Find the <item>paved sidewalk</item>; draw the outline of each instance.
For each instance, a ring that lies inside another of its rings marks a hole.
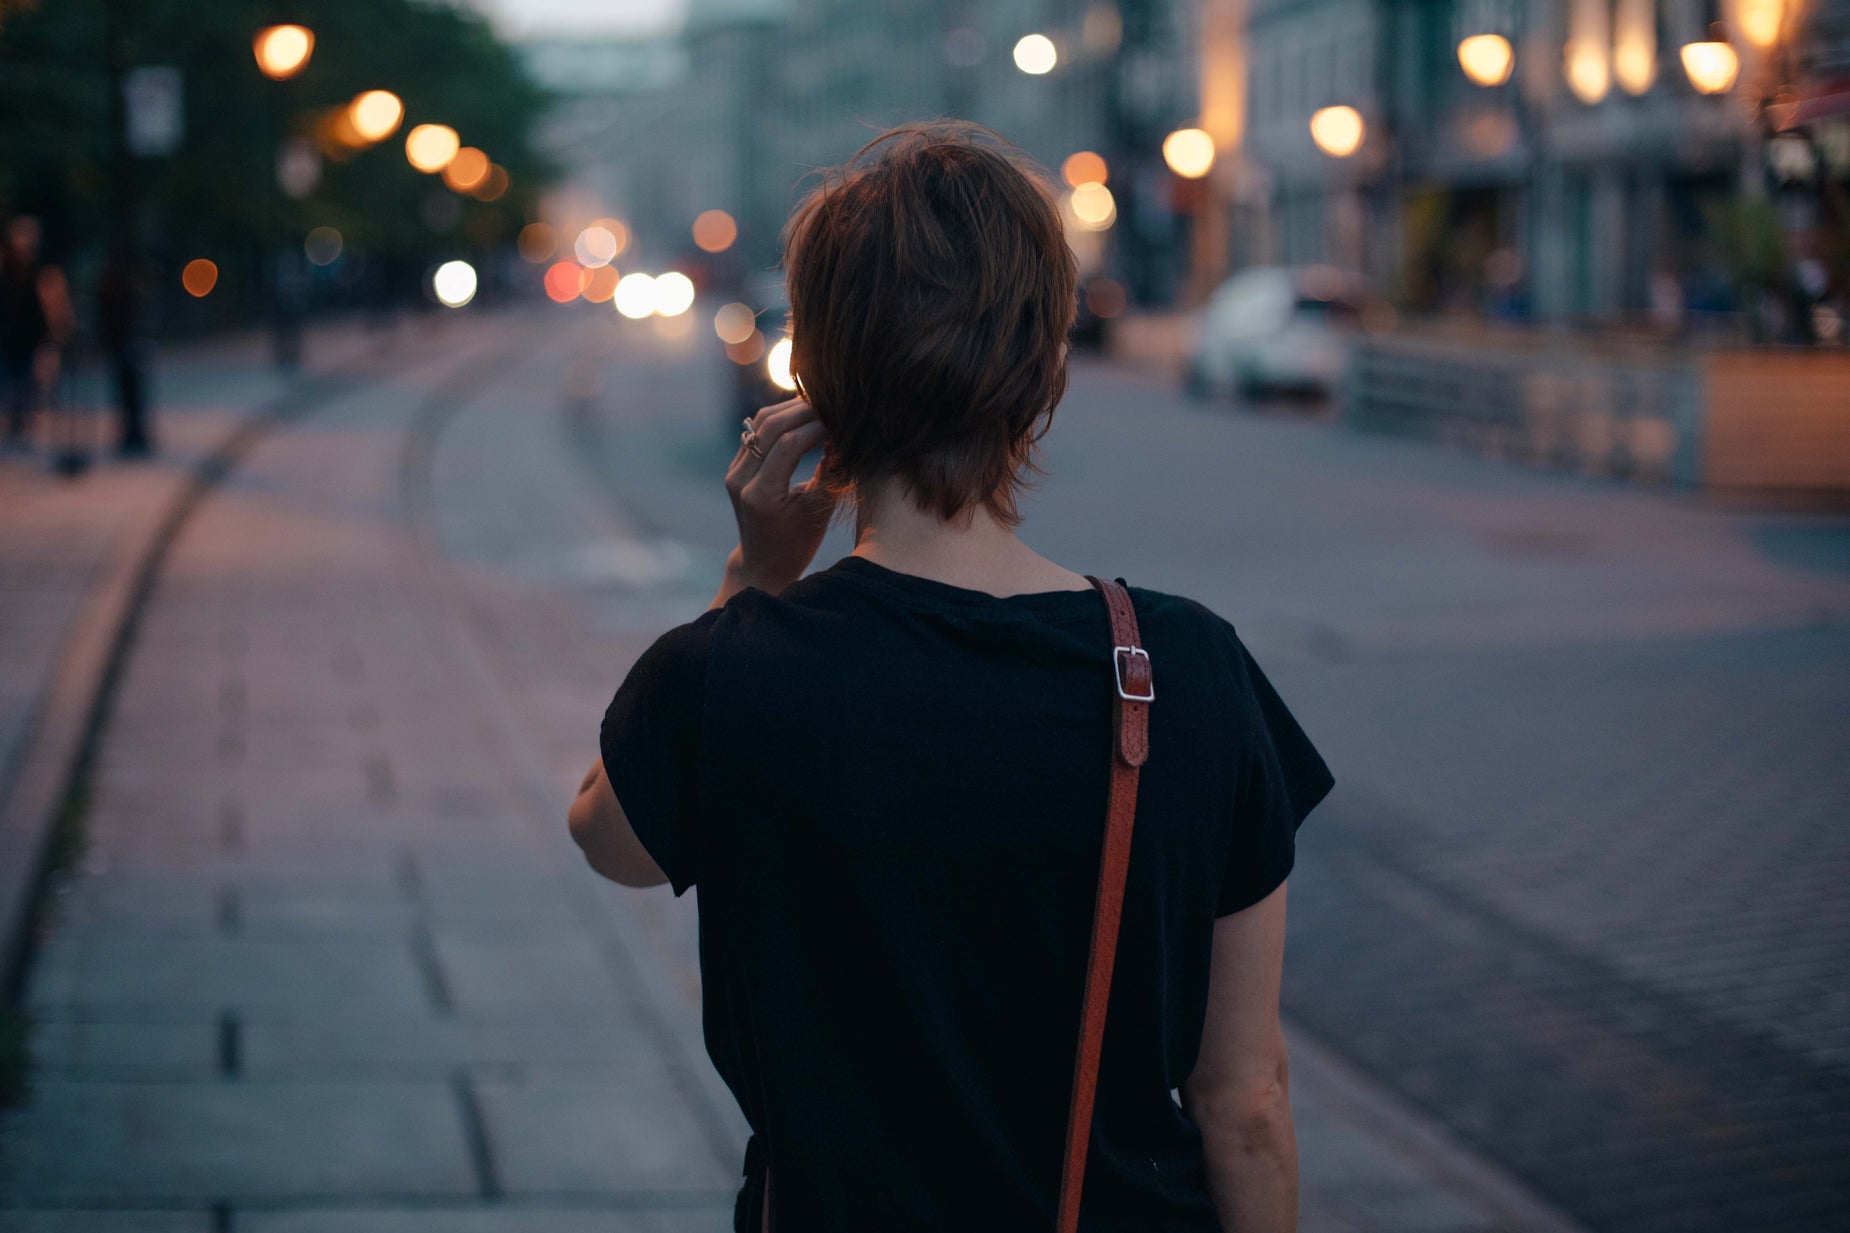
[[[384,375],[267,436],[186,523],[146,610],[95,765],[81,874],[67,890],[28,991],[38,1065],[32,1102],[0,1119],[0,1230],[513,1231],[715,1232],[728,1227],[745,1127],[701,1050],[693,898],[613,888],[585,870],[562,830],[568,792],[593,755],[596,718],[627,665],[665,624],[696,613],[712,590],[705,547],[678,544],[614,509],[581,467],[560,410],[570,354],[586,339],[547,317],[456,320],[443,357],[415,375]],[[1294,1062],[1309,1230],[1442,1233],[1570,1228],[1442,1133],[1306,1040]],[[684,370],[632,362],[632,380],[677,382],[683,406],[707,405]]]
[[[180,346],[160,354],[149,374],[159,454],[144,460],[119,460],[106,445],[114,430],[108,407],[80,403],[74,412],[78,439],[92,446],[88,467],[73,478],[53,472],[47,440],[71,432],[71,418],[43,424],[33,450],[0,454],[0,506],[7,530],[0,537],[0,951],[11,962],[49,815],[65,789],[69,766],[142,570],[157,545],[161,530],[206,459],[254,416],[290,397],[307,398],[332,375],[381,358],[381,338],[342,322],[310,330],[304,366],[292,375],[275,368],[262,334],[233,335]],[[71,377],[80,396],[102,396],[101,374],[86,370]]]

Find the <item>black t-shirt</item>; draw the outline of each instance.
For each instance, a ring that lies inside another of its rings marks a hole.
[[[773,596],[753,589],[663,636],[635,663],[602,724],[603,763],[631,825],[679,894],[697,885],[706,1048],[755,1132],[737,1219],[745,1230],[759,1162],[768,1154],[778,1227],[802,1233],[1053,1227],[1107,797],[1114,683],[1106,607],[1094,590],[993,597],[848,557]],[[1276,890],[1293,866],[1295,828],[1333,784],[1326,766],[1226,621],[1189,599],[1130,588],[1155,682],[1084,1195],[1085,1230],[1216,1231],[1197,1129],[1171,1096],[1194,1067],[1203,1030],[1213,923]]]

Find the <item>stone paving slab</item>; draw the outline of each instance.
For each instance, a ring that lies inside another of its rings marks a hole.
[[[10,1211],[0,1208],[0,1233],[213,1233],[212,1215],[206,1211],[165,1211],[151,1210],[129,1211]]]
[[[482,1077],[476,1083],[501,1185],[508,1194],[589,1194],[646,1191],[653,1193],[720,1191],[736,1185],[737,1165],[722,1165],[660,1066],[652,1057],[627,1067],[564,1071],[535,1071],[514,1079]]]
[[[20,1204],[219,1202],[253,1198],[311,1198],[336,1194],[461,1197],[479,1192],[455,1088],[449,1083],[319,1082],[115,1083],[44,1080],[36,1084],[30,1105],[9,1115],[4,1183],[9,1202]]]

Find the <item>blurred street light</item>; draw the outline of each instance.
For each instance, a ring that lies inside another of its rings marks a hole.
[[[504,195],[510,184],[510,177],[501,165],[491,163],[483,179],[471,193],[479,201],[492,202]]]
[[[1030,75],[1043,75],[1051,71],[1057,63],[1058,57],[1057,49],[1051,40],[1044,35],[1036,33],[1024,36],[1016,44],[1013,51],[1013,58],[1018,70]]]
[[[1333,157],[1345,158],[1355,153],[1363,141],[1366,129],[1362,116],[1355,108],[1345,105],[1320,108],[1310,118],[1309,127],[1314,143],[1325,153]]]
[[[1727,42],[1705,41],[1686,44],[1680,49],[1680,57],[1686,73],[1692,85],[1702,94],[1713,95],[1725,93],[1734,85],[1739,69],[1739,56]]]
[[[621,278],[615,290],[613,301],[618,312],[629,319],[643,319],[654,313],[656,309],[656,297],[655,278],[645,273],[635,272]]]
[[[1457,54],[1460,64],[1468,79],[1477,85],[1487,87],[1500,86],[1509,80],[1514,66],[1514,54],[1508,39],[1500,34],[1486,33],[1466,37],[1458,43]]]
[[[196,298],[202,298],[214,290],[218,277],[218,268],[214,262],[203,258],[197,258],[188,262],[183,268],[181,278],[183,289]]]
[[[574,244],[575,255],[582,265],[593,268],[606,265],[615,258],[622,246],[612,229],[595,222],[581,231]]]
[[[360,139],[368,143],[381,141],[396,131],[404,116],[404,106],[398,96],[386,90],[369,90],[356,95],[350,103],[346,113],[349,126]]]
[[[730,345],[744,344],[756,330],[756,315],[749,305],[739,302],[732,302],[723,306],[716,312],[713,323],[716,336],[723,342]]]
[[[1069,187],[1075,188],[1084,183],[1103,183],[1109,178],[1107,163],[1100,155],[1087,149],[1071,154],[1062,165],[1062,177]]]
[[[1089,231],[1103,231],[1112,226],[1116,219],[1115,200],[1107,187],[1098,183],[1085,183],[1074,188],[1068,198],[1073,215],[1082,228]]]
[[[1649,91],[1656,77],[1656,17],[1654,0],[1617,0],[1614,16],[1616,25],[1612,59],[1613,73],[1623,89],[1630,95],[1639,96]]]
[[[548,297],[558,303],[568,303],[578,298],[585,285],[586,277],[584,269],[575,262],[569,259],[556,262],[548,270],[544,278],[544,288]]]
[[[691,307],[695,297],[695,289],[692,282],[686,275],[676,271],[669,271],[654,279],[655,313],[665,317],[676,317],[687,311]]]
[[[446,307],[457,308],[465,306],[474,298],[478,284],[477,272],[467,261],[452,260],[439,265],[432,277],[432,289],[437,299]]]
[[[523,227],[517,238],[517,247],[520,257],[529,263],[538,264],[550,260],[556,252],[557,243],[555,230],[546,222],[533,222]]]
[[[1207,175],[1215,159],[1213,138],[1201,128],[1183,128],[1170,133],[1163,142],[1162,152],[1166,165],[1177,175],[1187,179],[1198,179]]]
[[[692,236],[696,245],[704,251],[717,254],[726,250],[736,241],[738,231],[736,221],[724,210],[710,209],[697,216],[692,225]]]
[[[304,253],[310,263],[318,267],[325,267],[334,263],[339,257],[343,249],[343,237],[339,231],[329,226],[317,226],[307,233],[304,243]]]
[[[1736,23],[1743,37],[1754,46],[1763,49],[1769,48],[1779,41],[1787,6],[1783,0],[1736,0]]]
[[[613,297],[620,280],[620,273],[614,265],[603,265],[585,272],[584,283],[581,295],[587,302],[600,304],[608,301]]]
[[[766,371],[773,383],[783,390],[794,392],[797,388],[797,382],[791,370],[792,341],[786,336],[772,346],[766,358]]]
[[[264,28],[258,32],[253,41],[253,52],[260,71],[271,80],[285,80],[298,74],[309,62],[314,47],[314,35],[308,28],[299,25],[284,24]]]
[[[461,148],[457,132],[448,126],[439,124],[422,124],[413,128],[407,136],[405,147],[407,159],[416,170],[428,174],[440,173],[452,160]]]
[[[461,147],[443,169],[442,174],[445,185],[456,192],[470,192],[480,187],[489,178],[490,160],[484,152],[474,147]]]

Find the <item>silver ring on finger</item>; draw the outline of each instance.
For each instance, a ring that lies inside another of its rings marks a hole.
[[[748,453],[756,460],[761,462],[765,460],[766,455],[759,443],[755,431],[748,426],[741,434],[741,442]]]

